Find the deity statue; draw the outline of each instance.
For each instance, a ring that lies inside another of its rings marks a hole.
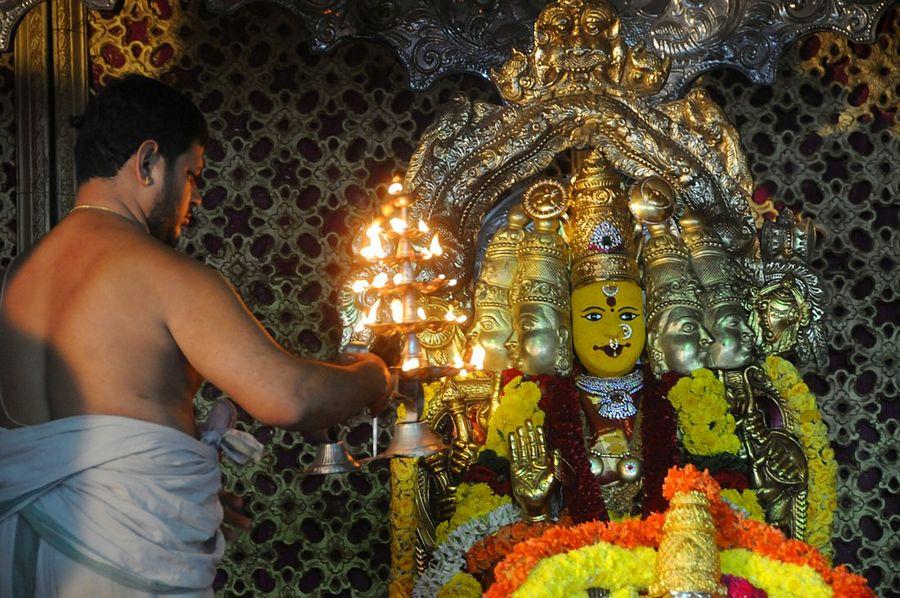
[[[743,271],[738,260],[729,253],[714,231],[703,225],[693,212],[687,209],[678,222],[683,240],[689,251],[693,270],[703,288],[702,297],[706,326],[714,339],[710,347],[710,367],[721,370],[739,369],[748,366],[753,358],[754,334],[748,323],[748,316],[744,302],[750,280],[749,273]]]
[[[625,189],[621,179],[597,150],[588,155],[573,180],[570,205],[572,265],[571,269],[573,333],[575,350],[581,364],[588,373],[576,376],[575,383],[581,392],[581,402],[590,432],[587,445],[592,472],[600,479],[607,507],[621,514],[631,513],[633,500],[640,489],[640,435],[634,425],[639,411],[640,391],[644,383],[644,369],[635,367],[643,351],[646,336],[642,289],[640,285],[634,243],[634,224],[629,212]]]
[[[774,354],[821,355],[821,286],[808,265],[814,239],[810,223],[785,211],[774,221],[754,222],[751,200],[753,181],[736,132],[717,105],[701,91],[655,106],[641,99],[664,85],[669,63],[622,38],[614,8],[603,0],[556,0],[547,5],[535,24],[533,49],[527,54],[515,50],[506,65],[491,74],[505,105],[460,101],[428,131],[412,160],[408,181],[418,194],[415,210],[449,238],[445,255],[454,254],[433,271],[462,280],[456,300],[473,308],[464,359],[483,348],[485,372],[445,379],[430,389],[427,419],[451,450],[421,461],[415,477],[421,556],[443,553],[437,539],[475,506],[465,501],[487,495],[480,483],[518,503],[521,520],[549,526],[558,512],[577,522],[659,510],[663,474],[678,459],[729,474],[765,514],[767,521],[802,540],[813,476],[826,488],[828,452],[819,426],[809,426],[810,411],[784,389],[790,364],[765,358]],[[547,179],[534,182],[487,245],[479,278],[471,284],[477,250],[471,242],[497,226],[495,208],[512,187],[540,175],[558,152],[578,147],[571,186]],[[697,569],[685,551],[710,532],[706,524],[687,530],[684,517],[668,525],[676,540],[668,545],[659,591],[688,589],[678,581]],[[817,538],[827,539],[829,522],[818,505]],[[429,354],[448,364],[459,352],[436,347]],[[701,577],[714,581],[716,568],[710,553]],[[682,514],[702,506],[690,500],[672,510]],[[497,510],[509,516],[509,504]],[[637,181],[626,191],[623,181]]]
[[[632,187],[629,205],[630,210],[643,225],[649,236],[645,241],[641,254],[648,307],[647,311],[649,356],[654,373],[658,376],[668,371],[688,374],[697,369],[709,366],[709,354],[713,339],[704,322],[702,305],[700,301],[701,286],[690,266],[690,256],[683,242],[672,229],[671,217],[674,210],[674,194],[670,186],[661,179],[653,177],[639,182]]]
[[[568,375],[571,371],[572,352],[571,345],[570,297],[568,285],[568,246],[559,231],[559,216],[565,211],[567,192],[560,183],[550,180],[541,180],[532,185],[523,197],[522,203],[525,213],[534,220],[534,230],[526,232],[517,249],[517,266],[511,300],[516,340],[517,368],[528,374],[553,374]]]
[[[785,208],[774,221],[766,221],[762,228],[761,261],[754,266],[755,281],[747,300],[751,326],[765,355],[796,353],[801,360],[822,367],[826,364],[824,333],[822,327],[824,312],[822,305],[824,299],[821,282],[810,266],[815,247],[815,230],[810,220]]]
[[[595,91],[599,85],[609,94],[627,97],[640,97],[652,95],[661,89],[665,82],[669,67],[669,61],[640,47],[630,48],[620,34],[620,20],[610,3],[587,0],[561,0],[547,6],[540,14],[535,24],[535,62],[529,62],[528,57],[514,48],[510,59],[493,77],[504,97],[511,102],[524,103],[538,99],[583,92]]]
[[[516,251],[524,235],[524,228],[528,220],[521,206],[513,206],[509,211],[506,225],[497,231],[487,246],[479,278],[475,286],[473,296],[473,327],[469,333],[470,349],[474,346],[480,346],[484,351],[483,367],[490,371],[501,371],[513,366],[510,353],[515,354],[518,345],[511,317],[510,292],[516,274],[517,262]]]

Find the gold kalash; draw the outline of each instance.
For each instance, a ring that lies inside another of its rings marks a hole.
[[[432,223],[444,241],[443,273],[463,281],[454,299],[470,309],[472,327],[426,343],[427,358],[439,366],[447,355],[469,355],[476,346],[485,352],[485,374],[445,380],[428,408],[428,420],[452,448],[417,463],[418,563],[422,567],[434,545],[436,524],[452,515],[454,489],[474,460],[500,396],[500,370],[515,366],[529,374],[572,375],[574,354],[599,386],[633,371],[638,358],[648,362],[656,377],[671,370],[686,375],[699,366],[714,370],[724,383],[743,445],[742,453],[768,520],[796,538],[804,538],[807,483],[806,460],[794,432],[797,423],[785,420],[782,429],[770,429],[761,401],[785,415],[781,400],[759,367],[768,354],[797,355],[810,361],[822,358],[821,286],[809,267],[814,239],[809,222],[789,214],[767,221],[763,213],[773,211],[751,201],[752,179],[735,130],[701,88],[680,99],[655,104],[649,99],[665,85],[669,62],[622,39],[615,9],[603,1],[561,0],[545,7],[534,25],[534,48],[527,54],[517,51],[490,76],[507,104],[501,106],[459,98],[424,135],[410,165],[405,184],[418,195],[411,213]],[[476,250],[486,214],[515,187],[528,187],[520,206],[513,206],[486,247],[479,273],[476,269]],[[574,151],[573,181],[537,180],[560,152]],[[348,331],[366,307],[347,290],[342,313]],[[538,519],[533,497],[517,497],[527,519]],[[619,480],[639,488],[640,474]],[[619,497],[625,505],[635,493],[622,489]],[[606,439],[634,452],[621,437]],[[594,320],[581,318],[598,306]],[[597,449],[608,461],[610,451]]]

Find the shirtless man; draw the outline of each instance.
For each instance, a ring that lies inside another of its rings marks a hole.
[[[136,434],[162,434],[147,446],[185,443],[186,451],[206,457],[195,426],[191,399],[206,378],[263,424],[305,431],[333,426],[368,407],[375,412],[386,405],[391,378],[382,360],[370,354],[355,356],[342,366],[296,358],[275,343],[220,274],[171,248],[190,218],[191,207],[201,203],[196,184],[203,167],[207,132],[203,115],[185,96],[159,82],[131,75],[111,84],[90,103],[80,122],[76,151],[78,187],[74,210],[33,248],[11,265],[0,301],[0,400],[0,451],[24,451],[16,461],[0,453],[0,579],[5,578],[21,557],[11,546],[17,516],[3,509],[3,500],[28,504],[16,510],[41,539],[34,591],[62,591],[42,578],[41,561],[54,550],[93,565],[90,572],[73,573],[71,562],[62,569],[80,584],[76,595],[91,595],[84,581],[100,570],[114,569],[113,580],[127,587],[129,596],[175,589],[206,595],[211,577],[197,574],[198,564],[181,579],[155,570],[131,572],[128,567],[145,568],[146,562],[116,562],[115,545],[105,552],[91,536],[68,545],[67,533],[45,529],[43,518],[56,516],[49,505],[27,497],[55,482],[41,481],[6,496],[3,489],[27,473],[10,471],[24,462],[40,476],[41,452],[23,448],[44,428],[78,422],[77,443],[43,450],[58,451],[57,460],[99,441],[93,426],[114,427],[120,438],[109,446],[127,445]],[[217,509],[204,486],[201,499],[192,496],[200,520]],[[45,433],[38,442],[51,443],[75,433],[69,428]],[[214,529],[207,532],[218,537],[193,538],[215,553],[221,541]],[[174,535],[180,526],[198,526],[170,513]],[[124,455],[117,469],[127,469],[134,455]],[[118,432],[120,426],[138,425],[136,432]],[[130,550],[139,549],[132,538],[124,541]],[[172,475],[191,477],[173,465]],[[65,515],[48,527],[64,526]],[[81,504],[70,512],[86,511]]]

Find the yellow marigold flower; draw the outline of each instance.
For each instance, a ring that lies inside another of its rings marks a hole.
[[[758,501],[755,491],[749,489],[741,491],[733,489],[723,489],[720,496],[744,509],[749,513],[749,518],[758,521],[765,522],[765,515]]]
[[[833,593],[831,588],[819,574],[807,565],[798,565],[780,562],[743,549],[734,549],[720,552],[720,562],[722,573],[743,577],[771,596],[793,596],[807,598],[831,598]]]
[[[479,598],[482,594],[482,589],[480,584],[472,575],[462,572],[453,576],[437,593],[437,598]]]
[[[485,514],[502,505],[510,502],[510,497],[496,496],[487,484],[481,483],[471,484],[461,483],[456,490],[456,510],[450,520],[439,524],[436,529],[436,536],[439,543],[443,542],[452,531],[467,521]]]

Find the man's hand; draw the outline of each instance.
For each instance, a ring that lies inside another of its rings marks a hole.
[[[352,361],[347,367],[351,368],[360,377],[360,383],[372,389],[371,399],[368,405],[368,410],[373,416],[382,412],[387,408],[394,389],[394,381],[390,372],[382,359],[372,353],[343,353],[340,359],[345,363],[352,359]]]

